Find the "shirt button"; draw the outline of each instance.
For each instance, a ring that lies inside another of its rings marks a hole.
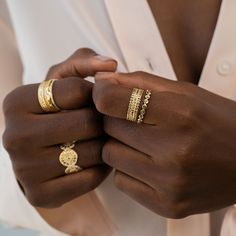
[[[226,76],[230,74],[231,73],[231,69],[232,67],[230,63],[231,62],[225,61],[223,61],[219,63],[217,67],[217,69],[218,73],[222,76]]]

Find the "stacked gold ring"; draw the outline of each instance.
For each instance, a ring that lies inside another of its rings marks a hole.
[[[146,112],[151,96],[151,92],[150,90],[146,90],[146,91],[143,103],[141,108],[140,113],[138,117],[137,123],[139,123],[139,124],[143,122]]]
[[[141,105],[142,98],[144,93],[144,90],[142,89],[134,88],[131,95],[128,108],[127,115],[126,119],[133,122],[142,123],[146,114],[147,109],[151,96],[151,92],[150,90],[146,90],[142,106]]]
[[[82,168],[77,165],[76,164],[78,160],[78,155],[73,149],[75,146],[75,142],[71,142],[73,143],[67,143],[60,146],[60,148],[62,151],[62,152],[59,157],[59,160],[62,165],[66,167],[65,172],[65,174],[71,174],[76,173],[82,170]]]
[[[60,109],[56,104],[53,95],[53,85],[56,80],[54,79],[50,80],[44,81],[39,85],[38,90],[38,100],[40,105],[44,112],[56,112],[60,111]]]
[[[131,95],[129,103],[129,105],[127,113],[127,120],[134,122],[136,122],[138,117],[139,109],[143,93],[144,93],[144,90],[136,88],[134,88]]]

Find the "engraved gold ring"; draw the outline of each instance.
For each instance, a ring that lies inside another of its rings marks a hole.
[[[56,80],[55,79],[51,79],[51,80],[44,81],[39,85],[38,90],[38,100],[41,107],[44,112],[56,112],[60,111],[60,109],[55,102],[53,95],[53,85]]]
[[[126,119],[129,121],[140,123],[142,123],[145,117],[149,102],[152,94],[150,90],[148,90],[144,91],[143,89],[135,88],[132,91],[132,95],[131,93],[128,109]],[[144,96],[143,102],[141,105],[143,94]],[[145,96],[144,94],[145,92]]]
[[[77,165],[78,158],[78,154],[72,149],[75,147],[75,142],[70,142],[72,143],[66,143],[61,145],[60,148],[62,151],[59,157],[59,160],[62,165],[66,167],[65,172],[66,175],[76,173],[82,170],[82,168]]]

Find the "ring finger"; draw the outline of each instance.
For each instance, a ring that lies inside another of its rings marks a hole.
[[[33,172],[32,176],[37,176],[37,179],[36,181],[32,179],[27,181],[33,182],[38,181],[36,182],[43,182],[63,176],[65,176],[66,167],[61,164],[59,158],[60,154],[63,152],[58,144],[58,146],[53,146],[48,148],[44,148],[39,154],[34,156],[29,163],[28,171],[26,166],[25,174],[29,177],[29,172]],[[72,149],[78,154],[78,159],[76,164],[83,170],[89,168],[99,165],[103,163],[101,155],[102,149],[104,142],[98,139],[88,141],[84,142],[79,142],[75,143],[75,147]],[[38,179],[39,175],[41,179]],[[39,174],[34,173],[38,172]]]

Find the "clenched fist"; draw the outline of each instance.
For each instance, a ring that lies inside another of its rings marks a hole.
[[[107,164],[116,169],[114,182],[117,187],[138,202],[157,213],[170,218],[181,218],[193,214],[212,211],[228,206],[236,202],[236,103],[232,101],[214,94],[189,83],[172,81],[142,72],[129,73],[131,74],[113,73],[98,73],[96,77],[97,80],[93,90],[93,97],[97,110],[105,115],[104,122],[104,130],[111,138],[105,145],[103,149],[103,159]],[[126,120],[128,106],[133,87],[152,90],[152,94],[143,125],[135,123]]]
[[[83,79],[89,76],[94,76],[97,71],[116,71],[117,64],[114,60],[96,55],[97,54],[88,49],[80,49],[67,60],[51,68],[46,79],[58,79],[54,84],[53,89],[53,93],[56,104],[62,109],[57,113],[45,113],[40,107],[37,96],[38,84],[27,85],[18,88],[9,94],[4,101],[4,111],[6,123],[6,129],[3,138],[4,145],[9,153],[17,179],[30,202],[35,206],[42,207],[56,207],[94,189],[103,181],[110,171],[109,167],[102,162],[101,153],[105,138],[103,130],[102,117],[95,109],[92,99],[92,92],[93,84]],[[78,141],[74,149],[77,153],[79,157],[77,164],[84,169],[81,172],[66,176],[65,173],[65,167],[60,164],[59,160],[59,156],[62,151],[60,145],[74,140]]]

